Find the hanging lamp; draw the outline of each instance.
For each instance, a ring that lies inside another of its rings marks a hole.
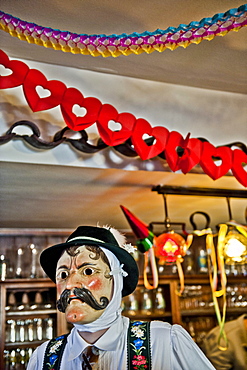
[[[226,198],[227,202],[229,215],[229,221],[225,223],[226,227],[223,228],[223,225],[220,225],[220,231],[224,237],[222,251],[225,262],[225,264],[229,265],[236,264],[244,264],[247,262],[246,257],[247,259],[247,226],[239,224],[232,218],[232,214],[230,204],[230,198],[228,197]]]
[[[164,202],[165,218],[164,223],[165,229],[163,233],[158,236],[154,236],[154,241],[153,239],[155,255],[158,259],[160,265],[173,264],[175,263],[177,265],[177,269],[180,281],[180,290],[177,294],[181,295],[184,289],[184,275],[181,263],[183,262],[183,258],[186,254],[186,253],[192,242],[193,238],[192,234],[188,234],[185,230],[185,223],[179,223],[171,222],[168,213],[167,201],[166,194],[162,194]],[[184,233],[187,235],[187,240],[179,234],[174,231],[171,227],[173,225],[178,225],[182,225]],[[154,222],[149,225],[153,227]]]

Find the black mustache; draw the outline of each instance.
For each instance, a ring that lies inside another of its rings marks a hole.
[[[86,288],[82,287],[84,288],[75,288],[73,289],[73,293],[77,299],[82,300],[80,301],[84,302],[96,310],[101,310],[105,308],[106,308],[109,303],[109,301],[107,297],[101,297],[100,300],[101,304],[97,302],[97,301],[90,291]],[[57,301],[57,307],[59,311],[64,312],[70,302],[74,297],[71,299],[70,296],[71,291],[67,289],[65,289],[62,293],[60,297]]]

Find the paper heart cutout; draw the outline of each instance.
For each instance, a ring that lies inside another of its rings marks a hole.
[[[61,111],[64,119],[66,123],[69,128],[75,131],[80,131],[85,129],[95,123],[99,114],[102,104],[98,99],[91,97],[84,98],[81,92],[75,88],[67,88],[60,104]],[[78,104],[81,108],[85,108],[86,114],[82,116],[76,115],[73,111],[73,107]]]
[[[223,146],[221,147],[217,147],[217,148],[210,143],[206,142],[204,142],[202,148],[202,152],[201,156],[200,165],[205,173],[215,180],[223,176],[231,169],[232,163],[232,150],[228,147]],[[219,157],[222,161],[221,165],[217,166],[213,161],[213,157]]]
[[[152,158],[164,151],[169,133],[169,131],[164,127],[157,126],[153,128],[149,123],[149,122],[144,119],[140,118],[141,119],[137,119],[134,128],[131,138],[133,144],[136,151],[140,158],[144,160]],[[143,136],[146,134],[155,138],[155,142],[151,145],[149,145],[144,141]]]
[[[61,103],[63,96],[67,88],[65,84],[61,82],[56,80],[52,80],[48,81],[44,75],[39,71],[35,69],[30,69],[26,76],[26,77],[23,83],[23,88],[24,94],[29,105],[33,112],[36,112],[46,110],[53,108],[57,106]],[[40,97],[36,90],[37,86],[41,86],[42,88],[50,91],[51,95],[47,97]]]
[[[245,163],[243,164],[247,165],[247,156],[243,151],[239,149],[235,149],[234,151],[233,149],[233,157],[232,168],[232,172],[235,177],[243,186],[247,187],[247,171],[244,169],[242,164]]]
[[[12,72],[11,74],[4,76],[0,76],[0,89],[4,89],[16,87],[22,85],[25,78],[29,70],[29,67],[24,63],[20,61],[14,60],[10,61],[7,55],[1,50],[0,51],[0,64],[1,64],[7,69],[11,70]]]
[[[187,145],[183,146],[184,150],[183,156],[179,158],[177,164],[178,168],[181,169],[184,174],[188,173],[192,168],[200,162],[201,155],[202,149],[202,143],[199,139],[195,138],[192,138],[187,141]]]
[[[130,113],[119,113],[112,105],[108,104],[104,104],[100,112],[99,116],[97,120],[97,127],[100,135],[102,139],[107,145],[111,146],[115,146],[120,144],[124,142],[130,138],[136,120],[135,116]],[[110,121],[113,121],[121,126],[120,130],[116,131],[112,131],[109,126]]]
[[[175,131],[173,131],[169,133],[169,134],[167,142],[165,149],[165,157],[168,164],[172,171],[176,172],[179,168],[178,163],[180,158],[177,152],[177,147],[185,147],[187,144],[188,138],[184,139],[182,135]]]

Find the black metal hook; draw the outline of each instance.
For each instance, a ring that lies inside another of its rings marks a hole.
[[[195,222],[194,221],[194,217],[196,214],[200,214],[204,216],[206,220],[205,229],[207,229],[209,227],[210,223],[211,219],[210,221],[210,216],[206,213],[201,211],[197,211],[193,213],[192,213],[189,220],[190,220],[191,225],[193,226],[193,230],[197,230],[197,227]]]

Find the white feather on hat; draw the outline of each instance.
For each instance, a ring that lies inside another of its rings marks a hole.
[[[131,243],[126,243],[127,241],[126,237],[118,230],[108,225],[104,225],[103,228],[108,229],[113,235],[120,247],[124,249],[128,252],[130,253],[134,253],[136,249],[137,248],[133,247]]]

